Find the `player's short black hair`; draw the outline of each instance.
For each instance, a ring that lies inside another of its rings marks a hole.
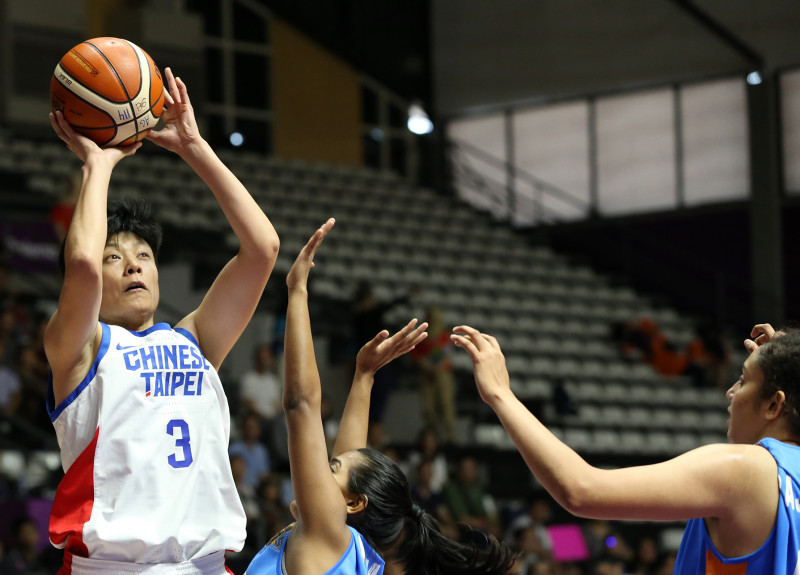
[[[135,197],[109,201],[107,211],[107,239],[123,232],[129,232],[146,241],[152,250],[154,258],[157,262],[163,236],[161,227],[154,217],[152,206],[143,198]],[[59,266],[63,277],[65,271],[65,243],[62,242],[59,258]]]

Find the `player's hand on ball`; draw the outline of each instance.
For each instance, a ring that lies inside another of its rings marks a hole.
[[[492,336],[484,334],[473,328],[462,325],[454,328],[451,340],[457,346],[467,351],[473,362],[475,379],[479,393],[484,402],[489,403],[496,398],[510,391],[510,381],[504,356],[496,339]]]
[[[161,118],[165,127],[157,131],[153,130],[146,137],[154,143],[173,152],[179,153],[187,148],[192,144],[202,141],[197,125],[195,117],[186,86],[181,79],[174,76],[171,68],[165,68],[166,88],[164,95],[166,106]]]
[[[67,146],[82,162],[86,162],[90,155],[96,155],[101,156],[111,162],[112,167],[124,157],[132,155],[141,147],[141,142],[137,142],[133,144],[125,146],[106,148],[100,148],[95,142],[75,131],[66,120],[61,112],[49,113],[50,123],[57,135]]]

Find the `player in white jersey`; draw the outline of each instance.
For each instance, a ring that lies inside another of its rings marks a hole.
[[[71,129],[59,112],[49,118],[57,134],[83,163],[81,190],[64,247],[65,276],[58,307],[45,332],[45,348],[52,371],[48,408],[58,436],[65,475],[57,491],[50,526],[51,542],[66,552],[61,574],[113,573],[160,575],[224,575],[224,551],[241,549],[245,538],[245,516],[234,485],[228,459],[229,411],[217,371],[252,316],[276,260],[279,242],[275,229],[248,192],[200,136],[185,85],[166,68],[164,128],[147,136],[152,142],[180,155],[208,185],[241,244],[238,252],[222,270],[198,307],[172,327],[153,323],[159,299],[157,256],[162,236],[146,205],[130,203],[115,207],[107,205],[108,185],[114,165],[142,145],[103,149]]]

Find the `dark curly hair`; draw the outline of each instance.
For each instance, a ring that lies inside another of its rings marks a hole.
[[[757,363],[764,375],[764,379],[761,389],[761,397],[766,400],[778,391],[784,391],[785,401],[783,407],[783,415],[789,424],[791,432],[796,436],[800,438],[800,415],[798,401],[800,394],[800,330],[794,329],[783,329],[779,335],[759,348],[757,359]]]
[[[396,463],[380,452],[366,448],[358,450],[363,456],[362,460],[351,467],[348,486],[354,493],[366,495],[368,502],[363,512],[348,517],[348,524],[357,529],[384,558],[397,561],[403,565],[405,572],[423,575],[498,575],[506,573],[515,561],[516,555],[509,547],[494,537],[475,532],[471,533],[473,542],[466,544],[454,541],[442,534],[436,519],[413,503],[406,477]]]

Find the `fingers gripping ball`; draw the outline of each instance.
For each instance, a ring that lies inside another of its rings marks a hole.
[[[135,44],[124,39],[109,37],[89,39],[74,47],[62,57],[55,69],[50,85],[50,98],[53,111],[61,111],[69,124],[78,132],[94,141],[103,148],[132,144],[143,139],[148,132],[155,127],[164,107],[163,81],[161,74],[149,55]]]

